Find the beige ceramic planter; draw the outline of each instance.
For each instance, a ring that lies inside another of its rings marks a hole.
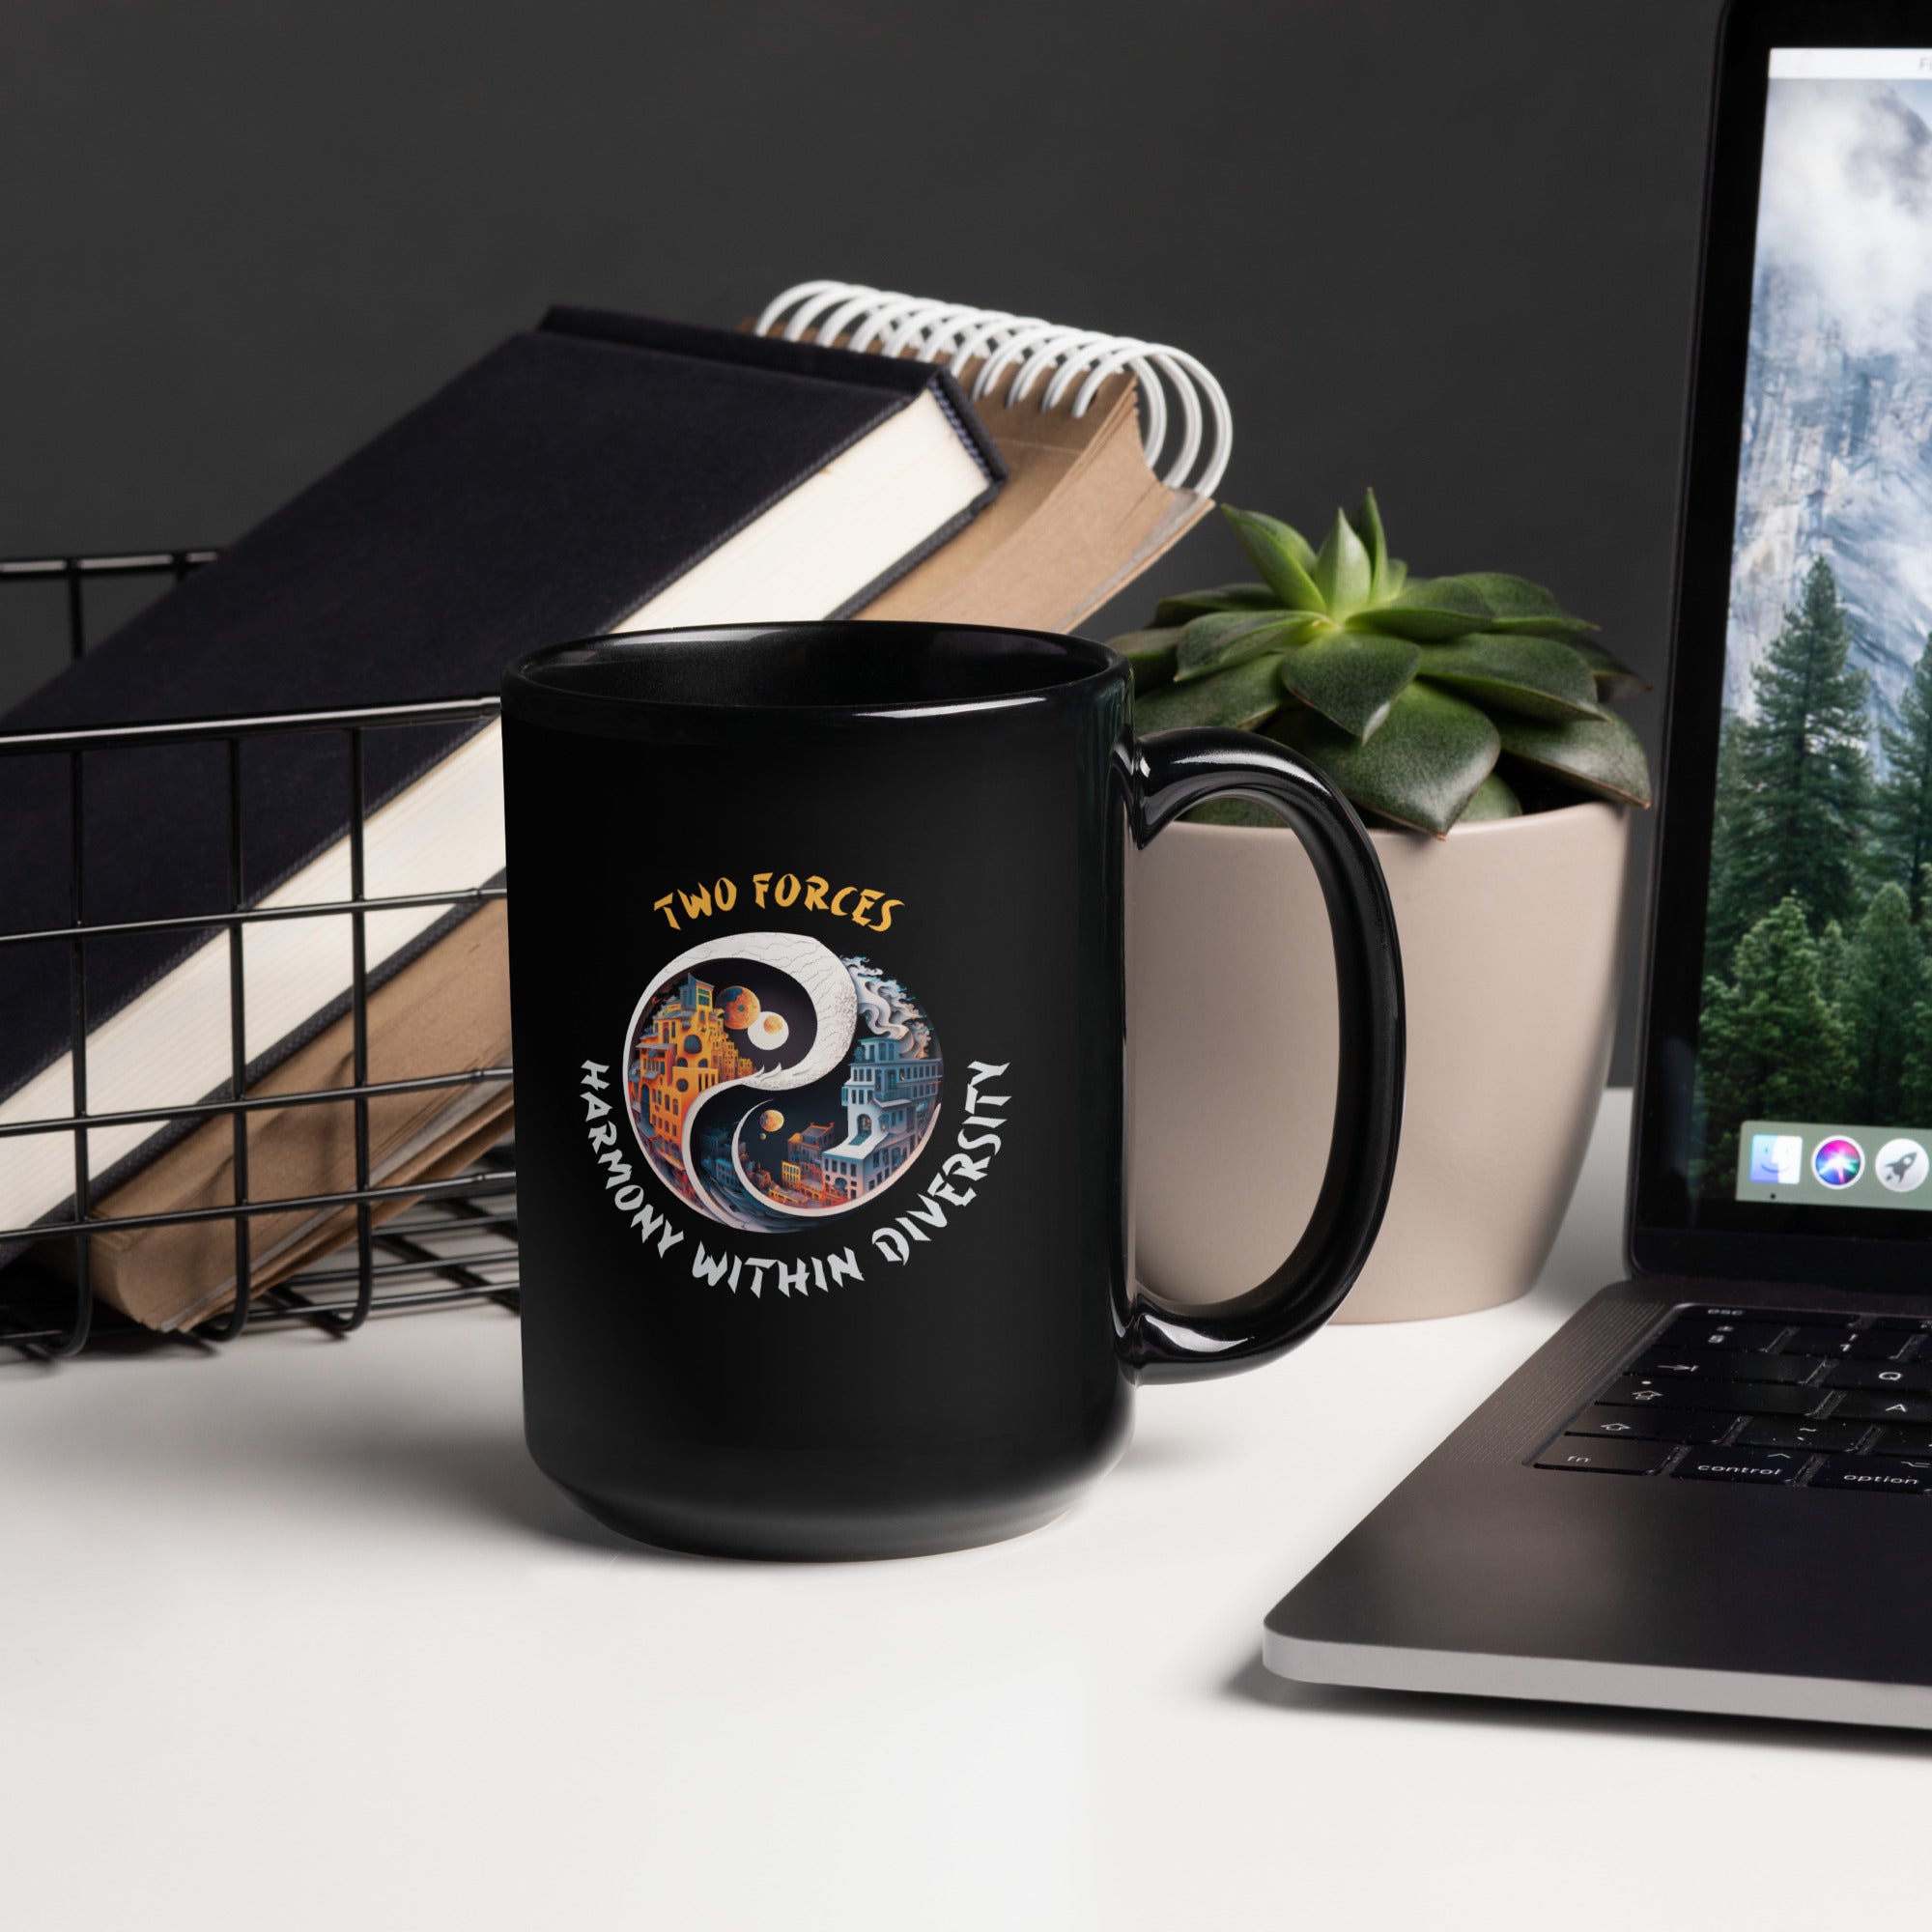
[[[1374,835],[1393,899],[1404,960],[1408,1016],[1407,1082],[1401,1150],[1387,1218],[1369,1265],[1335,1319],[1378,1321],[1447,1314],[1501,1303],[1529,1289],[1547,1258],[1576,1180],[1607,1068],[1617,1001],[1620,915],[1631,814],[1605,803],[1458,829],[1445,840],[1383,831]],[[1246,1292],[1280,1263],[1307,1222],[1326,1151],[1337,1065],[1333,959],[1319,886],[1298,842],[1286,831],[1175,824],[1130,861],[1128,905],[1133,1178],[1137,1277],[1162,1298],[1196,1307]]]

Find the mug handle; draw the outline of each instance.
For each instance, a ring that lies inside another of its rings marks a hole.
[[[1180,728],[1125,743],[1129,826],[1137,848],[1188,810],[1214,796],[1244,796],[1273,810],[1293,830],[1310,857],[1322,891],[1332,930],[1340,1023],[1340,1060],[1330,1149],[1318,1199],[1303,1236],[1280,1266],[1249,1293],[1206,1309],[1182,1311],[1165,1306],[1138,1286],[1120,1341],[1125,1362],[1141,1382],[1191,1380],[1232,1372],[1279,1356],[1323,1323],[1338,1306],[1363,1267],[1383,1217],[1395,1166],[1402,1110],[1406,1046],[1403,980],[1391,901],[1373,843],[1350,804],[1321,773],[1288,748],[1258,735],[1234,730]]]

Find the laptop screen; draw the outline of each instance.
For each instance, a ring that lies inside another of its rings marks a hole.
[[[1932,1211],[1932,49],[1773,49],[1756,220],[1706,920],[1687,1181],[1694,1199],[1798,1207]]]

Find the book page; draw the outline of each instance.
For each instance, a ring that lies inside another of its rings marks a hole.
[[[1123,372],[1104,384],[1086,416],[1076,419],[1065,406],[1040,410],[1041,385],[1016,406],[983,399],[974,409],[1009,465],[1009,480],[1004,493],[974,524],[858,613],[865,619],[971,622],[1065,632],[1126,585],[1212,506],[1204,495],[1168,489],[1149,469],[1141,446],[1137,383]]]

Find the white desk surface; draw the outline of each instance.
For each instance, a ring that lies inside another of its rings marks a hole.
[[[288,1932],[356,1927],[944,1928],[1483,1926],[1810,1926],[1924,1894],[1916,1870],[1932,1786],[1932,1741],[1889,1733],[1297,1690],[1263,1673],[1258,1623],[1272,1602],[1590,1292],[1615,1275],[1628,1094],[1611,1093],[1560,1248],[1531,1297],[1487,1314],[1398,1326],[1332,1328],[1275,1367],[1223,1382],[1145,1392],[1126,1459],[1070,1517],[1024,1540],[966,1553],[880,1565],[773,1568],[655,1555],[601,1531],[546,1484],[521,1448],[516,1321],[494,1309],[388,1320],[350,1343],[266,1332],[215,1356],[184,1350],[0,1373],[0,1922],[20,1932],[118,1927]]]

